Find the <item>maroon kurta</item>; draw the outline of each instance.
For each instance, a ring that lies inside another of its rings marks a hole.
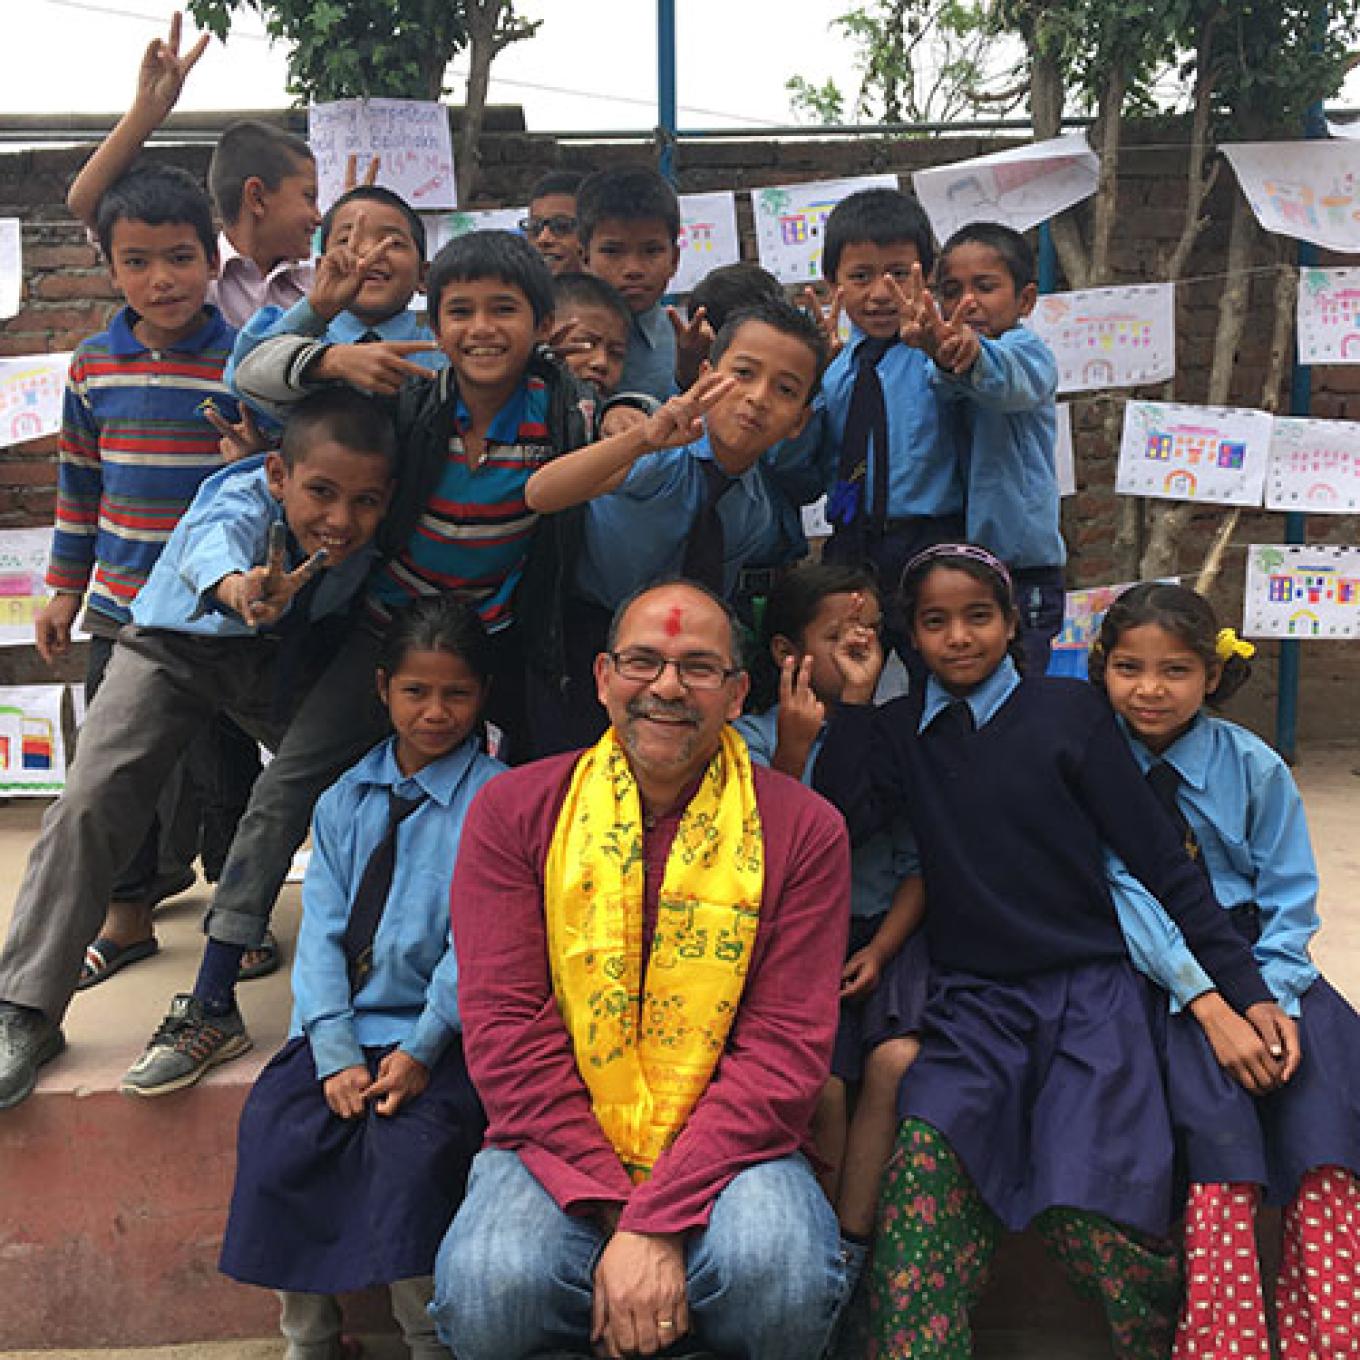
[[[787,776],[757,767],[752,773],[764,831],[765,879],[758,931],[737,1018],[714,1076],[675,1142],[656,1162],[650,1180],[634,1187],[594,1116],[551,985],[544,920],[543,871],[559,811],[579,752],[515,769],[490,782],[477,797],[464,826],[452,892],[459,998],[468,1065],[489,1117],[488,1145],[513,1150],[565,1212],[601,1202],[623,1205],[619,1229],[644,1233],[673,1233],[704,1226],[717,1193],[741,1170],[806,1149],[811,1112],[827,1074],[838,1015],[838,991],[849,918],[849,849],[842,818],[829,804]],[[647,955],[666,860],[682,809],[649,823],[644,834],[646,877],[644,960]]]

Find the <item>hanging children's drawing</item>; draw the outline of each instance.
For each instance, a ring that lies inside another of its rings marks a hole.
[[[1345,364],[1360,363],[1360,268],[1309,268],[1300,270],[1297,306],[1298,357],[1302,364]]]
[[[64,787],[66,763],[62,726],[62,704],[66,686],[58,684],[0,688],[0,796],[44,796],[59,794]]]
[[[0,219],[0,318],[9,318],[15,316],[19,310],[22,292],[22,257],[20,219],[7,217]]]
[[[741,257],[737,224],[735,195],[730,190],[710,193],[679,195],[681,224],[678,242],[680,256],[678,268],[668,290],[675,293],[689,293],[712,269],[740,262]]]
[[[1128,582],[1066,592],[1062,629],[1052,642],[1048,674],[1086,678],[1088,653],[1098,635],[1101,622],[1113,601],[1134,583]]]
[[[1090,148],[1084,133],[1075,133],[1027,146],[912,173],[913,186],[941,242],[969,222],[992,220],[1024,232],[1095,193],[1099,175],[1099,159]]]
[[[1350,140],[1223,144],[1219,147],[1234,169],[1241,188],[1260,224],[1268,231],[1314,243],[1323,247],[1347,253],[1360,253],[1360,152]]]
[[[1055,468],[1060,498],[1074,495],[1077,490],[1071,407],[1069,403],[1056,403]]]
[[[1263,411],[1131,401],[1126,406],[1115,490],[1122,494],[1168,499],[1251,506],[1261,505],[1269,451],[1272,417]]]
[[[1360,512],[1360,422],[1290,418],[1275,418],[1272,435],[1265,501],[1267,509],[1338,514]]]
[[[324,211],[344,190],[346,166],[350,156],[355,156],[361,171],[376,157],[379,162],[376,183],[400,195],[417,210],[456,207],[454,156],[447,110],[436,102],[377,98],[338,101],[313,105],[309,110],[308,139],[316,158],[320,201]]]
[[[1304,639],[1360,639],[1360,548],[1323,545],[1294,545],[1274,544],[1249,546],[1244,608],[1243,634],[1256,637]]]
[[[1152,284],[1041,295],[1027,324],[1046,341],[1059,363],[1059,393],[1138,385],[1164,381],[1175,374],[1174,285]]]
[[[51,546],[52,532],[50,528],[7,529],[0,534],[0,646],[32,645],[34,641],[34,624],[37,614],[50,596],[45,577]],[[86,635],[75,629],[73,637],[80,638]]]
[[[72,354],[67,352],[0,359],[0,449],[57,433],[61,427],[63,390]]]
[[[826,218],[841,200],[860,190],[872,188],[898,188],[897,175],[882,174],[849,179],[812,182],[788,186],[756,189],[752,193],[759,262],[784,284],[811,284],[821,278],[822,233]]]
[[[427,230],[427,254],[430,259],[451,240],[475,230],[504,230],[518,233],[528,210],[521,208],[498,208],[490,209],[420,214]]]

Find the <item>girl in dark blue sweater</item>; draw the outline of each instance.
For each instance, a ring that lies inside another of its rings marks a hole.
[[[1120,1360],[1168,1354],[1179,1300],[1176,1255],[1163,1240],[1171,1210],[1172,1137],[1150,1031],[1146,994],[1129,963],[1106,881],[1105,847],[1108,843],[1166,908],[1225,998],[1251,1021],[1262,1041],[1242,1061],[1286,1063],[1294,1033],[1143,780],[1101,695],[1078,680],[1021,679],[1013,655],[1017,618],[1009,575],[998,559],[971,544],[930,548],[909,563],[902,582],[904,616],[930,677],[920,691],[876,710],[868,706],[882,661],[874,634],[847,629],[836,655],[846,682],[816,769],[815,785],[844,811],[856,841],[904,812],[917,834],[930,909],[925,926],[935,975],[923,1019],[920,1056],[902,1085],[898,1110],[904,1121],[884,1187],[871,1283],[876,1356],[955,1357],[970,1353],[968,1310],[980,1290],[999,1231],[1035,1225],[1078,1287],[1101,1299]]]

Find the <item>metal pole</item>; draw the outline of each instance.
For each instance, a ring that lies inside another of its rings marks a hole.
[[[1048,294],[1056,291],[1058,264],[1056,250],[1053,239],[1051,226],[1047,221],[1038,227],[1038,289],[1041,294]]]
[[[1275,745],[1282,758],[1292,763],[1297,755],[1297,726],[1302,660],[1299,640],[1286,638],[1280,643]],[[1296,416],[1308,416],[1311,410],[1311,367],[1295,359],[1290,392],[1290,413]],[[1310,108],[1305,118],[1305,137],[1310,140],[1326,138],[1325,109],[1320,101]],[[1288,512],[1285,521],[1285,543],[1302,544],[1306,542],[1307,518],[1303,512]],[[1297,252],[1298,265],[1301,269],[1316,266],[1318,258],[1318,248],[1310,242],[1300,241]]]
[[[675,44],[676,12],[675,0],[657,0],[658,106],[658,135],[660,142],[659,172],[671,182],[675,183],[674,151],[677,123],[676,48]]]

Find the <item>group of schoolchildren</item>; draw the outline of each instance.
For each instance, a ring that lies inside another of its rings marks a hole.
[[[227,783],[229,721],[274,753],[248,792],[221,865],[198,972],[122,1082],[137,1097],[178,1090],[250,1047],[235,988],[276,961],[268,920],[297,848],[311,831],[289,1042],[265,1069],[246,1106],[223,1270],[281,1292],[290,1357],[340,1355],[339,1292],[385,1283],[412,1355],[447,1356],[428,1312],[434,1261],[483,1127],[462,1053],[447,897],[464,813],[502,766],[591,743],[605,728],[591,673],[616,608],[647,583],[683,575],[728,601],[764,649],[763,709],[739,720],[753,757],[819,789],[843,810],[856,844],[842,1023],[813,1134],[849,1262],[867,1271],[868,1353],[889,1357],[970,1354],[968,1314],[1000,1230],[1036,1225],[1078,1286],[1102,1300],[1119,1356],[1269,1355],[1252,1225],[1261,1196],[1287,1207],[1276,1324],[1288,1360],[1360,1354],[1360,1020],[1308,960],[1318,884],[1297,789],[1262,742],[1201,708],[1225,699],[1251,669],[1242,645],[1186,587],[1140,585],[1110,609],[1091,659],[1091,684],[1041,679],[1062,615],[1064,554],[1054,462],[1056,363],[1023,319],[1036,300],[1032,253],[1020,234],[988,223],[963,228],[935,255],[928,222],[910,195],[880,188],[851,195],[827,218],[823,260],[832,306],[794,307],[774,278],[749,263],[714,270],[679,313],[663,303],[677,260],[677,198],[650,168],[544,177],[519,234],[474,231],[427,260],[424,222],[397,194],[368,184],[350,188],[321,217],[307,144],[261,123],[226,130],[208,176],[218,216],[188,173],[133,162],[203,47],[181,59],[176,36],[149,49],[132,109],[72,187],[126,305],[74,355],[66,401],[43,654],[64,652],[84,599],[92,697],[65,792],[43,819],[0,958],[0,1110],[21,1103],[57,1052],[72,996],[154,951],[157,798],[199,742],[198,770]],[[833,534],[810,564],[799,509],[825,494]],[[903,659],[908,693],[875,708],[885,651]],[[1186,1273],[1165,1236],[1184,1209]]]

